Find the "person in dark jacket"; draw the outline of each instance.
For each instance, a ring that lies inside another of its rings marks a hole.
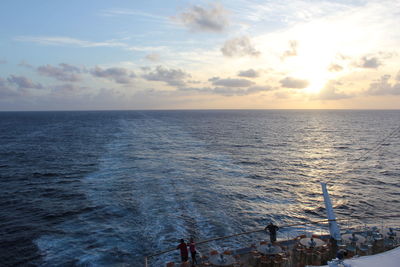
[[[182,262],[187,262],[188,260],[188,252],[187,245],[184,241],[184,239],[181,239],[179,244],[176,249],[180,249],[180,253]]]
[[[270,223],[265,229],[265,231],[268,231],[270,236],[270,239],[271,243],[275,242],[276,240],[277,231],[279,230],[279,227],[275,225],[271,222]]]

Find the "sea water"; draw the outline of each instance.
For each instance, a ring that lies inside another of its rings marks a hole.
[[[121,111],[41,112],[1,112],[0,117],[0,260],[2,266],[24,265],[143,266],[144,256],[178,246],[179,238],[200,240],[263,228],[272,220],[279,225],[305,223],[326,218],[320,182],[328,182],[328,188],[338,218],[356,218],[361,223],[364,217],[398,214],[400,190],[400,111],[290,110],[211,110],[207,111]],[[200,253],[212,248],[216,249],[239,248],[268,237],[264,232],[211,243],[198,247]],[[277,238],[287,238],[302,231],[324,231],[324,224],[299,227],[282,227]],[[150,262],[155,266],[161,266],[166,261],[176,261],[180,255],[177,251],[152,258]]]

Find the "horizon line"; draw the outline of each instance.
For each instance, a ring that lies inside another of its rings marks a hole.
[[[291,109],[285,108],[286,109],[275,108],[267,109],[269,108],[261,109],[245,109],[239,108],[241,109],[237,109],[227,108],[229,109],[221,108],[211,108],[209,109],[86,109],[88,110],[82,109],[62,109],[56,110],[58,109],[29,110],[30,109],[22,110],[0,110],[0,112],[94,112],[117,111],[261,111],[265,110],[265,111],[269,110],[274,111],[272,110],[293,111],[300,110],[305,111],[309,110],[310,111],[315,110],[338,111],[396,111],[400,110],[400,108],[394,109],[388,108],[390,109],[377,109],[359,108],[361,109],[355,108],[332,108],[328,109],[314,108],[295,108]]]

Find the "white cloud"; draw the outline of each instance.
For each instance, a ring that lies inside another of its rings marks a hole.
[[[101,68],[97,66],[90,71],[90,72],[93,76],[97,77],[106,78],[120,84],[127,84],[131,83],[136,76],[133,72],[127,69],[123,68],[115,67],[104,69]]]
[[[224,30],[229,24],[228,18],[227,16],[228,12],[224,9],[222,5],[218,4],[214,4],[205,8],[200,6],[194,6],[179,15],[179,18],[184,25],[193,31],[199,31],[220,32]]]
[[[46,65],[38,67],[37,70],[39,74],[55,78],[56,79],[61,81],[65,81],[74,82],[81,81],[81,76],[77,73],[81,72],[79,68],[75,66],[64,63],[60,63],[58,68],[51,65]]]
[[[117,8],[114,8],[110,9],[104,10],[100,12],[100,15],[112,17],[113,16],[119,16],[123,15],[132,16],[138,17],[136,16],[160,20],[166,20],[166,17],[161,16],[146,12],[144,12],[139,10],[131,9]]]
[[[246,88],[226,87],[222,86],[218,86],[213,88],[209,87],[195,88],[196,87],[182,88],[181,87],[180,91],[185,92],[195,92],[201,94],[213,94],[227,96],[242,96],[260,93],[261,92],[265,92],[270,91],[275,89],[269,86],[253,86]]]
[[[25,67],[31,69],[35,68],[30,64],[24,60],[22,60],[18,65],[18,66]]]
[[[246,79],[238,79],[228,78],[222,79],[218,77],[215,77],[208,80],[211,82],[212,82],[212,84],[216,86],[233,87],[246,87],[250,86],[254,84],[253,82]]]
[[[282,56],[282,59],[284,59],[288,57],[298,56],[297,55],[297,48],[298,44],[297,41],[293,40],[289,41],[289,43],[290,49],[285,51]]]
[[[310,83],[306,80],[299,79],[291,77],[285,77],[284,79],[280,80],[280,83],[282,87],[288,88],[301,89],[306,88],[309,84]]]
[[[0,96],[1,98],[5,98],[17,96],[19,95],[17,91],[13,90],[10,86],[7,85],[6,80],[0,77]]]
[[[346,94],[342,92],[341,92],[336,88],[341,85],[343,85],[339,82],[335,81],[331,81],[327,83],[327,84],[318,94],[312,97],[312,99],[323,100],[332,100],[345,99],[353,97],[352,95]]]
[[[127,44],[119,42],[113,41],[97,42],[87,41],[69,37],[59,36],[17,36],[13,40],[24,42],[28,42],[37,43],[43,45],[69,46],[86,47],[127,47]]]
[[[371,83],[369,87],[366,91],[366,94],[371,95],[400,95],[400,81],[396,79],[396,82],[392,83],[390,82],[391,76],[392,75],[383,75],[381,78]]]
[[[247,20],[251,22],[252,24],[261,22],[262,23],[272,23],[282,25],[292,25],[296,23],[302,23],[307,22],[329,15],[335,14],[343,11],[351,7],[362,5],[362,2],[356,3],[358,1],[341,1],[341,4],[337,1],[318,1],[314,2],[299,0],[282,0],[278,1],[259,1],[259,3],[253,2],[251,5],[246,2],[239,2],[240,7],[234,10]]]
[[[369,57],[365,56],[363,57],[362,57],[361,61],[358,65],[359,67],[364,68],[370,68],[375,69],[382,65],[382,63],[379,58],[375,57]]]
[[[238,76],[243,77],[254,78],[259,77],[259,72],[253,69],[247,69],[249,70],[239,71]]]
[[[235,57],[248,56],[257,57],[261,55],[261,52],[255,49],[255,48],[248,37],[244,36],[240,37],[229,40],[227,40],[221,50],[224,56],[231,57]]]
[[[343,70],[343,67],[342,66],[338,64],[332,63],[328,68],[329,71],[332,72],[338,72]]]
[[[160,60],[160,55],[157,53],[153,53],[146,55],[145,58],[150,61],[156,62]]]
[[[39,83],[35,83],[31,80],[23,76],[20,76],[10,75],[7,79],[8,82],[17,86],[19,90],[20,89],[29,89],[27,88],[36,89],[43,89],[44,87]]]
[[[168,85],[175,86],[181,86],[185,85],[185,81],[184,80],[191,77],[191,75],[180,69],[169,69],[162,66],[157,66],[153,71],[149,71],[141,77],[149,81],[161,81],[167,83]]]

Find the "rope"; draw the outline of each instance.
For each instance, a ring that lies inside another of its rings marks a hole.
[[[370,149],[370,150],[366,152],[361,156],[358,158],[354,160],[356,161],[362,161],[367,159],[370,155],[372,153],[376,152],[382,148],[384,143],[389,139],[392,137],[396,136],[397,133],[400,133],[400,125],[398,128],[394,129],[391,133],[381,140],[377,142],[375,146]]]
[[[350,168],[349,168],[345,166],[342,167],[342,171],[338,173],[332,173],[330,174],[335,174],[335,176],[341,175],[345,173],[346,172],[351,172],[359,168],[360,168],[360,163],[363,161],[367,160],[372,154],[380,151],[384,146],[385,142],[393,138],[400,136],[400,126],[393,130],[387,135],[382,139],[375,142],[374,146],[357,158],[353,160],[353,164],[355,161],[356,165]],[[329,181],[334,178],[335,177],[330,177]]]

